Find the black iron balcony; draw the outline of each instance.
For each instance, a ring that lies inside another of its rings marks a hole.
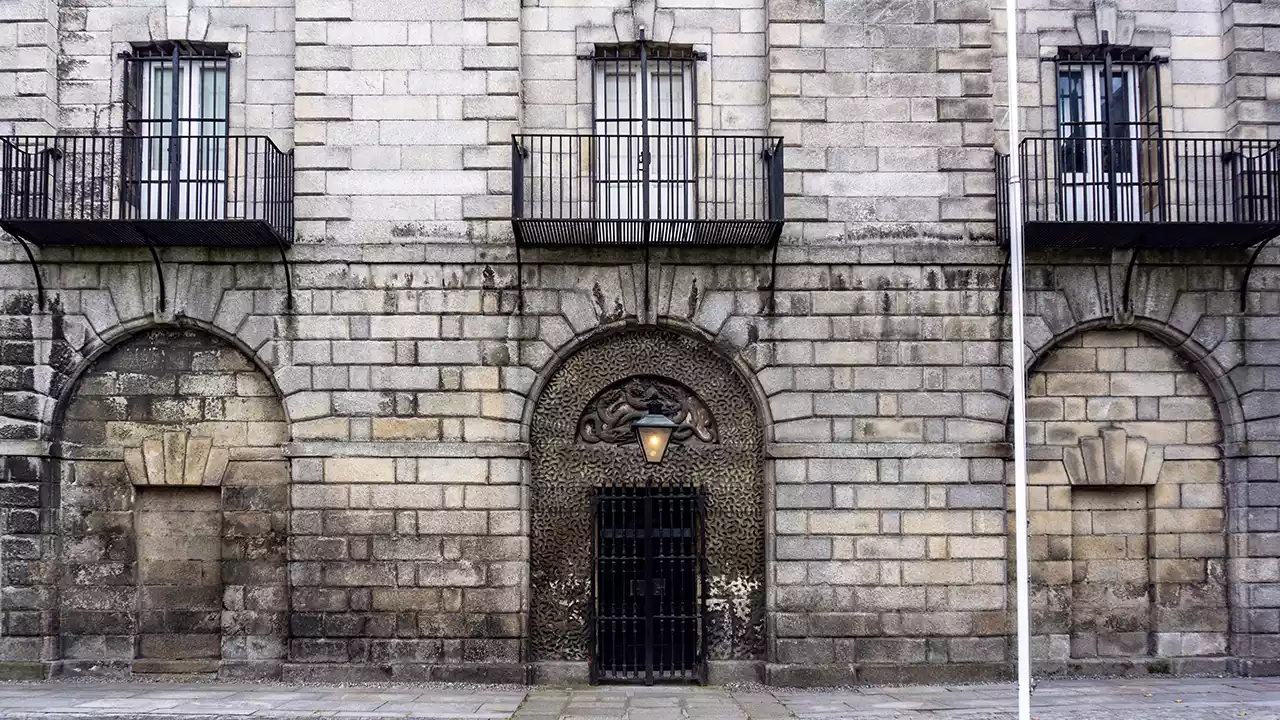
[[[1273,141],[1179,138],[1055,138],[1024,139],[1018,153],[1022,179],[1024,240],[1027,248],[1111,249],[1252,247],[1280,235],[1280,144]],[[1009,156],[997,157],[997,228],[1002,240],[1008,243],[1010,216],[1008,190]]]
[[[717,246],[756,247],[775,245],[783,224],[783,144],[779,137],[704,135],[605,135],[543,134],[512,136],[512,221],[518,244],[530,246],[596,245],[617,246]]]
[[[257,136],[168,136],[140,137],[118,136],[25,136],[0,139],[0,227],[20,239],[39,246],[73,245],[254,247],[265,246],[287,247],[293,239],[293,154],[279,150],[269,138]]]
[[[292,309],[291,281],[285,251],[293,240],[293,153],[281,151],[268,137],[169,134],[148,136],[25,136],[0,138],[0,227],[19,241],[32,264],[39,305],[44,306],[43,281],[31,246],[132,246],[149,248],[157,269],[157,307],[165,309],[164,275],[158,249],[171,246],[240,247],[275,247],[285,263],[286,303]]]

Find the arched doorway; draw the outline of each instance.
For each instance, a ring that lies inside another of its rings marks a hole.
[[[66,397],[57,426],[60,451],[58,637],[64,673],[149,673],[233,677],[278,677],[286,649],[288,492],[289,467],[282,450],[288,436],[283,407],[269,378],[238,348],[201,329],[167,326],[140,332],[106,351],[84,371]]]
[[[1211,386],[1170,347],[1153,335],[1133,329],[1090,329],[1065,339],[1046,355],[1029,378],[1027,409],[1028,424],[1033,628],[1040,637],[1038,663],[1042,671],[1099,674],[1142,672],[1200,673],[1226,671],[1230,627],[1226,498],[1222,457],[1222,425]]]
[[[720,661],[762,661],[765,648],[765,557],[763,431],[747,385],[730,364],[703,343],[683,335],[654,329],[617,333],[585,347],[568,358],[547,381],[532,416],[531,561],[530,658],[536,663],[570,662],[599,680],[649,680],[701,678]],[[646,412],[651,402],[679,425],[663,464],[647,465],[631,436],[630,423]],[[658,568],[651,577],[642,574],[646,566]],[[645,594],[652,594],[647,615]]]

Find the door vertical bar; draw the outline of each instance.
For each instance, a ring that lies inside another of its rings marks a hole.
[[[601,547],[600,536],[602,525],[600,521],[602,495],[600,487],[592,487],[592,512],[590,520],[591,536],[591,575],[589,605],[589,618],[587,624],[587,632],[590,633],[588,644],[591,650],[588,654],[588,662],[589,682],[594,683],[598,681],[598,666],[600,651],[599,609],[597,602],[598,593],[597,588],[601,569],[600,554]]]
[[[694,538],[693,546],[696,550],[697,593],[695,613],[695,629],[698,640],[698,650],[696,660],[696,671],[702,684],[706,684],[708,679],[707,660],[708,631],[706,619],[707,563],[705,544],[706,511],[707,501],[703,485],[696,485],[694,494],[693,525]]]
[[[642,545],[643,555],[644,629],[645,685],[653,685],[654,655],[654,636],[653,567],[654,563],[653,552],[653,540],[654,536],[653,513],[652,477],[647,473],[645,492],[642,498],[643,526]]]

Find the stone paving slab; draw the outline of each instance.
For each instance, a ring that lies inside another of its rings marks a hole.
[[[1280,681],[1269,679],[1082,679],[1041,681],[1032,697],[1032,715],[1039,720],[1162,720],[1167,717],[1185,720],[1280,720]],[[1016,686],[1012,683],[975,686],[937,686],[835,690],[774,690],[774,695],[798,720],[1011,720],[1016,718]]]
[[[0,717],[4,720],[47,720],[71,718],[102,720],[182,720],[224,718],[413,718],[417,720],[508,720],[525,698],[526,690],[462,686],[420,687],[346,687],[156,683],[88,683],[56,682],[40,683],[0,683]]]
[[[44,683],[0,683],[0,720],[174,720],[252,718],[323,718],[449,720],[946,720],[1012,720],[1016,717],[1014,684],[851,688],[807,690],[754,687],[630,686],[501,688],[454,685],[339,687],[264,685],[48,682]],[[1280,720],[1280,679],[1208,679],[1110,680],[1086,679],[1042,681],[1033,697],[1033,717],[1042,720]]]

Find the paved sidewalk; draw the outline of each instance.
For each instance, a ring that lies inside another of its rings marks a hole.
[[[794,717],[771,693],[762,688],[749,691],[710,687],[678,686],[615,686],[554,688],[534,687],[513,720],[617,720],[787,720]]]
[[[482,687],[465,685],[291,686],[276,684],[83,683],[52,682],[44,683],[0,683],[0,720],[173,720],[251,718],[412,718],[416,720],[597,720],[1009,720],[1015,717],[1013,684],[805,690],[754,687],[704,688],[684,686],[635,687],[617,686],[557,688]],[[1280,679],[1090,680],[1042,681],[1033,698],[1033,717],[1043,720],[1280,720]]]
[[[52,682],[35,684],[0,683],[0,719],[64,720],[71,718],[168,720],[172,718],[305,718],[333,717],[356,718],[412,717],[416,720],[509,719],[526,695],[525,689],[488,689],[469,686],[415,687],[407,684],[389,687],[335,687],[205,683],[193,684],[148,682],[136,683],[96,683]]]
[[[1280,679],[1082,679],[1041,681],[1032,696],[1032,716],[1041,720],[1162,720],[1169,717],[1184,720],[1277,720],[1280,716]],[[799,720],[1009,720],[1017,717],[1015,683],[966,686],[926,686],[815,691],[774,689],[775,695]]]

